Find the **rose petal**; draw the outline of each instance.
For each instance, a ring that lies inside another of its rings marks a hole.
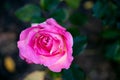
[[[45,30],[56,33],[63,34],[64,33],[66,29],[59,25],[54,19],[50,18],[51,19],[48,19],[44,22],[39,24],[39,26],[43,27]]]
[[[28,28],[24,30],[20,33],[20,40],[22,40],[27,39],[25,38],[29,35],[28,34],[32,29],[33,28]]]
[[[50,25],[52,25],[52,27],[55,27],[61,30],[65,31],[66,29],[58,24],[53,18],[50,18],[46,20],[46,23]]]
[[[40,60],[38,55],[36,55],[32,48],[25,43],[25,41],[18,41],[17,45],[18,43],[19,53],[20,51],[20,56],[21,58],[26,60],[28,63],[33,63],[31,62],[38,64],[40,63]],[[24,45],[24,46],[23,47],[23,45]]]
[[[65,39],[66,47],[69,55],[70,54],[71,56],[72,52],[73,40],[72,35],[68,32],[67,32],[63,35],[65,36]]]
[[[46,56],[40,55],[39,57],[41,61],[41,65],[42,64],[45,66],[49,66],[53,64],[61,58],[65,53],[61,53],[56,55]]]
[[[59,72],[63,69],[68,69],[69,68],[71,63],[73,59],[72,55],[69,59],[66,52],[61,58],[57,60],[58,61],[53,64],[54,65],[48,66],[49,69],[55,72]]]

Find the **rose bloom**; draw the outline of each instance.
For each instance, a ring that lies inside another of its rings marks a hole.
[[[30,27],[22,31],[20,35],[20,38],[17,44],[18,44],[19,51],[21,59],[26,60],[26,62],[31,63],[40,64],[46,66],[52,71],[56,72],[60,72],[63,69],[68,69],[70,67],[70,63],[71,65],[73,59],[72,54],[73,39],[70,33],[66,31],[66,29],[59,25],[53,18],[50,18],[45,21],[45,22],[38,24],[34,24]]]

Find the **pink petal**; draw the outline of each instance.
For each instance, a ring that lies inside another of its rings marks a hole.
[[[63,56],[64,56],[65,53],[61,53],[56,55],[46,56],[41,55],[39,56],[41,63],[45,66],[49,66],[53,64],[57,61]]]
[[[48,31],[56,33],[63,34],[63,31],[64,33],[66,29],[59,25],[54,19],[50,18],[51,19],[48,19],[44,22],[39,24],[39,26],[43,27],[46,31]]]
[[[20,33],[20,40],[22,40],[26,39],[26,38],[28,34],[32,29],[33,28],[28,28],[24,30]]]
[[[68,32],[67,32],[63,35],[65,36],[65,39],[66,47],[69,55],[70,54],[71,56],[72,52],[73,40],[73,39],[72,35]]]
[[[63,69],[68,69],[69,68],[71,63],[73,59],[72,55],[69,59],[66,52],[61,58],[56,61],[58,62],[56,62],[52,65],[47,67],[52,71],[57,72],[59,72]]]
[[[22,40],[26,39],[29,33],[29,32],[33,31],[31,32],[37,32],[42,29],[38,28],[40,27],[31,27],[29,28],[28,28],[24,30],[20,33],[20,40]]]
[[[24,59],[29,63],[36,63],[36,64],[40,63],[40,60],[38,55],[36,54],[35,53],[33,49],[24,42],[26,41],[18,41],[17,45],[18,43],[18,45],[20,56],[23,60]]]
[[[66,29],[57,23],[53,18],[50,18],[46,20],[46,23],[53,26],[53,27],[57,27],[59,29],[64,30],[62,31],[66,30]]]

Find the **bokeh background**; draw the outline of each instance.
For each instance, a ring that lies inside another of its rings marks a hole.
[[[0,80],[120,80],[120,0],[1,0],[0,3]],[[32,64],[28,64],[24,61],[19,58],[19,52],[17,46],[17,40],[18,42],[20,32],[24,29],[28,27],[30,27],[31,23],[39,23],[44,21],[48,18],[52,18],[51,17],[57,20],[58,23],[66,28],[73,35],[74,41],[73,52],[74,60],[71,66],[68,70],[63,70],[59,73],[55,73],[50,71],[45,67],[41,65]]]

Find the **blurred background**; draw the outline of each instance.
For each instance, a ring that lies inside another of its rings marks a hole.
[[[120,80],[120,0],[1,0],[0,3],[0,80]],[[55,19],[59,24],[63,26],[73,35],[74,41],[73,52],[74,60],[71,66],[68,70],[63,70],[59,73],[55,73],[50,71],[45,67],[41,65],[32,64],[28,64],[24,61],[20,59],[19,54],[19,52],[17,46],[17,40],[18,42],[20,32],[31,25],[31,23],[40,23],[51,17]]]

